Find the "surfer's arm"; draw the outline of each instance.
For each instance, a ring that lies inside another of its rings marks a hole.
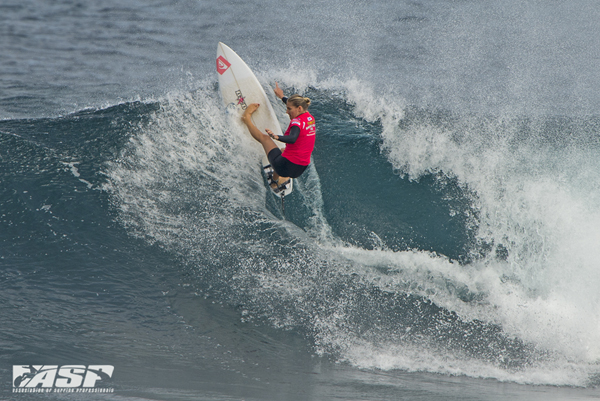
[[[269,136],[273,139],[277,140],[284,143],[291,144],[295,143],[299,136],[300,132],[300,128],[297,126],[292,126],[288,135],[282,135],[284,136],[276,135],[271,131],[267,129],[266,131]]]
[[[287,97],[284,96],[283,90],[279,87],[277,81],[276,83],[276,87],[274,88],[274,92],[276,96],[284,101],[285,104],[287,100]]]
[[[288,135],[278,136],[277,135],[275,139],[279,140],[279,141],[284,143],[291,144],[295,143],[298,138],[300,134],[300,129],[298,126],[294,125],[295,126],[292,126]]]

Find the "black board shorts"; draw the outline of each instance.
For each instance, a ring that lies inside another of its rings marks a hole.
[[[297,178],[305,171],[308,166],[299,165],[291,162],[282,155],[281,149],[275,148],[268,153],[267,157],[271,165],[275,171],[279,176],[284,177]]]

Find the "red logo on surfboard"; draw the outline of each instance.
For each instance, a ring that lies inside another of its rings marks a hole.
[[[223,56],[219,56],[216,61],[217,72],[222,75],[231,65]]]

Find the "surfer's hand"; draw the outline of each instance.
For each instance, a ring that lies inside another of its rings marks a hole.
[[[267,129],[265,130],[270,137],[274,139],[278,139],[278,136],[274,134],[271,130]]]
[[[276,81],[276,86],[274,90],[275,95],[280,99],[282,99],[284,95],[284,94],[283,90],[279,87],[277,82]]]

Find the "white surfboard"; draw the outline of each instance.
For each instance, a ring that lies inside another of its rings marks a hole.
[[[221,94],[228,113],[236,113],[240,118],[247,106],[253,103],[258,103],[262,105],[252,115],[252,119],[257,128],[263,132],[267,129],[271,130],[275,135],[282,135],[282,131],[272,106],[263,88],[254,74],[246,64],[233,50],[219,41],[217,52],[216,66]],[[276,189],[271,188],[272,192],[279,197],[287,195],[292,192],[293,182],[291,178],[289,183],[282,188]],[[264,171],[268,178],[272,171],[265,155],[262,161]],[[282,149],[285,145],[277,141],[275,143]]]

